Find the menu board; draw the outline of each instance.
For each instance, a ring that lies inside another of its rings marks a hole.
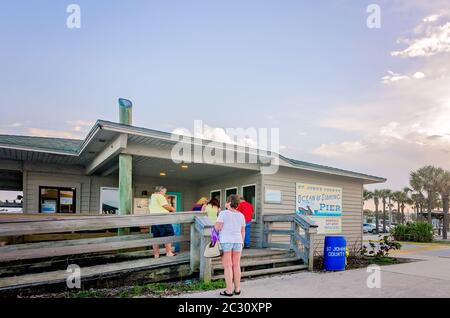
[[[134,198],[134,203],[133,214],[140,215],[149,213],[149,199],[148,197],[146,198]]]

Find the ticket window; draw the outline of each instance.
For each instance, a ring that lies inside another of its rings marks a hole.
[[[254,184],[250,184],[252,185],[248,185],[242,186],[242,194],[247,202],[248,202],[253,206],[254,212],[252,217],[252,221],[256,221],[256,202],[257,204],[256,197],[256,185]]]
[[[76,213],[76,189],[74,188],[43,187],[40,187],[39,192],[39,213]]]

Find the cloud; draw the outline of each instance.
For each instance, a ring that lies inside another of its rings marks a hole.
[[[391,83],[398,82],[403,80],[418,79],[422,79],[426,76],[425,75],[424,73],[419,71],[414,73],[412,76],[406,75],[401,75],[397,73],[391,72],[393,71],[388,71],[388,75],[386,75],[383,77],[382,78],[382,83],[388,84]]]
[[[75,120],[73,121],[68,121],[63,124],[64,129],[50,129],[38,127],[34,127],[28,122],[23,123],[21,122],[15,122],[11,124],[4,125],[0,125],[0,133],[4,134],[17,135],[27,135],[43,137],[67,138],[72,139],[83,139],[86,135],[89,129],[93,126],[93,122],[84,120]]]
[[[31,136],[44,137],[64,138],[71,139],[80,139],[80,135],[76,133],[68,131],[58,130],[54,130],[35,128],[28,128],[27,130],[27,134]]]
[[[435,14],[428,16],[423,19],[423,22],[434,22],[438,20],[441,15],[442,14]]]
[[[417,38],[399,40],[398,42],[408,44],[408,47],[403,50],[390,52],[393,57],[424,57],[436,55],[436,54],[450,52],[450,21],[442,25],[434,26],[429,25],[430,22],[437,21],[436,15],[432,15],[432,16],[425,18],[423,22],[414,28],[414,34],[418,36]]]
[[[344,155],[355,154],[360,152],[366,148],[367,146],[363,144],[359,141],[347,141],[339,143],[334,143],[322,144],[318,147],[313,150],[312,153],[319,156],[328,157],[338,157]]]
[[[417,79],[421,79],[425,77],[425,74],[421,72],[417,72],[413,74],[413,78]]]
[[[389,74],[383,77],[382,80],[383,83],[388,83],[395,82],[403,80],[409,80],[410,78],[409,76],[403,75],[398,74],[391,71],[388,71]]]
[[[1,128],[18,128],[24,126],[24,123],[18,122],[13,122],[15,123],[8,124],[4,124],[0,125]]]
[[[76,120],[74,121],[67,121],[67,124],[71,126],[70,130],[71,129],[73,131],[82,133],[86,132],[92,127],[94,123],[92,121],[80,120]]]

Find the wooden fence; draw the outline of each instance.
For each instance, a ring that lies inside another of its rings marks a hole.
[[[0,215],[0,242],[9,241],[6,245],[0,247],[0,268],[5,268],[9,262],[39,262],[53,258],[73,257],[77,255],[95,255],[149,248],[152,244],[184,243],[187,249],[175,257],[147,258],[138,260],[131,263],[122,262],[89,267],[90,256],[86,258],[88,268],[83,267],[85,272],[95,275],[111,275],[122,270],[159,268],[184,263],[190,275],[197,273],[203,281],[210,282],[212,274],[211,259],[203,257],[203,252],[210,239],[213,225],[204,212],[178,212],[176,213],[163,213],[144,215],[88,215],[84,214],[62,215],[28,214]],[[313,266],[313,244],[317,226],[306,217],[293,214],[263,214],[264,230],[263,247],[291,250],[312,270]],[[118,235],[118,229],[146,227],[161,224],[187,224],[191,231],[183,235],[155,238],[149,233]],[[62,282],[67,275],[64,271],[49,268],[47,275],[40,273],[34,275],[0,277],[0,290],[27,282],[44,285],[45,280],[53,282],[58,281]],[[290,244],[273,243],[271,237],[275,235],[289,235]],[[47,234],[47,238],[37,242],[24,242],[21,237],[34,237]],[[291,224],[289,230],[274,229],[273,224],[278,222]],[[92,237],[94,231],[103,233],[109,229],[108,235]]]
[[[36,262],[55,257],[72,257],[76,255],[94,255],[149,247],[153,244],[180,243],[189,242],[190,249],[174,257],[163,257],[157,260],[148,258],[132,264],[137,266],[149,268],[153,265],[158,268],[184,262],[190,262],[190,275],[200,271],[199,276],[207,282],[211,279],[210,260],[203,257],[203,251],[210,239],[212,224],[204,212],[178,212],[176,213],[163,213],[144,215],[65,215],[56,215],[34,214],[0,215],[0,242],[9,242],[0,248],[0,265],[5,266],[10,262],[25,261]],[[140,227],[147,227],[161,224],[189,224],[191,231],[186,235],[153,238],[151,234],[140,234],[117,235],[117,229]],[[82,234],[84,238],[69,239],[47,240],[39,242],[25,243],[20,238],[26,236],[49,235],[72,235],[76,233]],[[21,276],[0,278],[0,289],[15,283],[20,284],[24,281],[33,280],[25,275],[21,281]],[[47,276],[48,281],[60,280],[63,276],[60,271],[51,271]],[[110,234],[103,237],[89,237],[93,231],[99,232],[110,230]],[[122,263],[114,263],[115,266],[104,266],[108,273],[120,269]],[[102,274],[98,266],[93,273]],[[38,279],[42,279],[42,275],[35,275]],[[122,267],[129,269],[130,265]],[[89,268],[84,271],[89,273]]]
[[[313,248],[314,244],[314,237],[317,233],[317,225],[310,219],[302,215],[294,214],[264,214],[263,219],[264,224],[263,247],[268,248],[277,248],[289,250],[293,250],[298,257],[302,259],[305,264],[308,264],[308,268],[311,272],[313,270],[314,250]],[[290,243],[280,243],[272,242],[272,235],[286,235],[290,237]],[[286,223],[290,224],[290,230],[280,229],[274,229],[273,227],[274,223]]]

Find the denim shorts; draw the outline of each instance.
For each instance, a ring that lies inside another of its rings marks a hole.
[[[172,224],[165,224],[163,225],[152,225],[151,228],[151,233],[152,233],[154,238],[169,236],[173,236],[174,234],[174,230]]]
[[[237,252],[241,252],[243,248],[243,244],[241,243],[221,243],[221,247],[223,252],[232,252],[230,251]]]

